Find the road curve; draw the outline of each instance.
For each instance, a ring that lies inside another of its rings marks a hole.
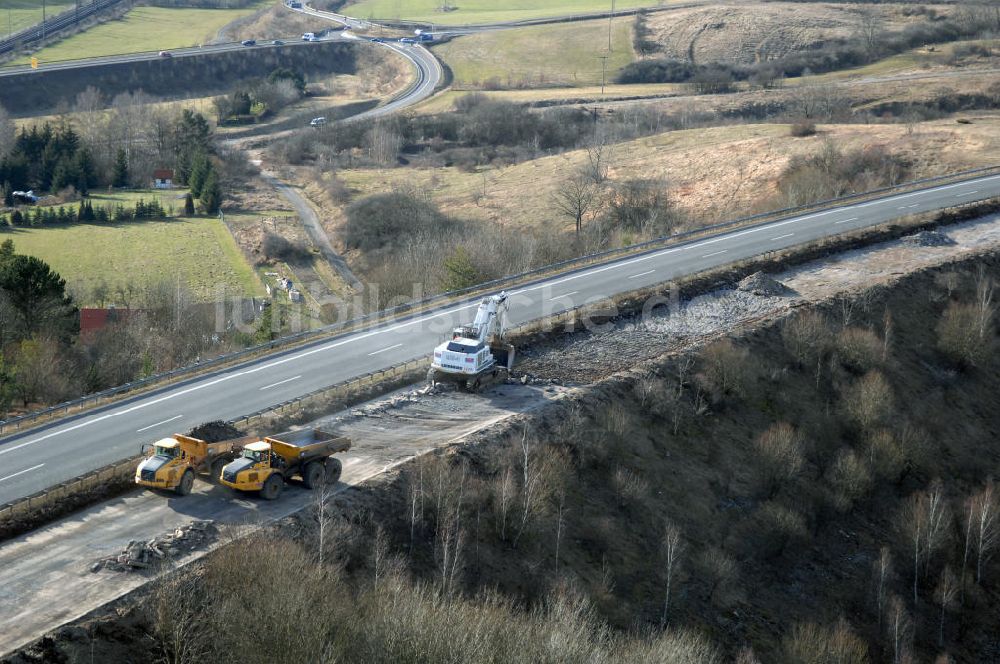
[[[84,414],[63,419],[36,430],[0,440],[0,503],[11,501],[138,452],[140,444],[213,419],[233,419],[335,383],[427,354],[456,325],[468,322],[479,301],[473,298],[367,329],[330,338],[202,376]],[[764,223],[541,280],[512,291],[509,319],[515,325],[611,296],[658,284],[754,256],[881,223],[903,216],[1000,196],[1000,174],[952,184],[940,185]]]

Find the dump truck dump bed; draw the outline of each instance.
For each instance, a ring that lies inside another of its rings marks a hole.
[[[291,463],[307,458],[318,456],[326,456],[346,451],[352,446],[349,438],[318,429],[307,429],[288,432],[265,438],[265,442],[269,443],[273,451]]]

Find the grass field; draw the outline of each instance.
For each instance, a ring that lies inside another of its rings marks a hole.
[[[615,19],[612,28],[612,52],[608,53],[608,22],[603,20],[523,28],[465,36],[435,47],[434,51],[452,70],[455,76],[454,85],[458,87],[519,88],[553,86],[600,86],[602,79],[602,56],[607,55],[607,81],[612,81],[620,69],[635,59],[631,36],[633,18]]]
[[[993,163],[1000,146],[1000,115],[977,112],[972,125],[957,124],[952,118],[918,124],[910,134],[904,124],[866,125],[823,125],[816,137],[791,138],[787,124],[741,124],[673,131],[612,145],[608,162],[610,179],[618,182],[634,178],[659,180],[665,182],[675,206],[693,216],[705,218],[732,218],[748,212],[774,192],[781,172],[793,156],[819,153],[827,139],[846,151],[880,144],[912,163],[912,177],[925,177]],[[509,227],[568,228],[570,223],[552,207],[552,194],[588,161],[586,150],[577,150],[471,174],[453,167],[428,169],[345,169],[337,172],[357,198],[406,186],[425,192],[445,214]]]
[[[423,21],[448,25],[477,24],[605,11],[611,10],[611,3],[606,0],[452,0],[449,4],[458,8],[447,12],[437,10],[443,3],[439,0],[362,0],[343,7],[342,11],[352,16],[363,18],[404,19]],[[626,9],[662,5],[660,0],[616,0],[615,9]]]
[[[204,9],[137,7],[131,10],[121,19],[113,20],[62,40],[51,46],[39,50],[35,55],[42,63],[46,62],[187,47],[207,43],[214,39],[219,29],[236,19],[254,12],[270,4],[268,0],[263,0],[248,7],[239,9]],[[13,62],[20,65],[29,61],[28,57]]]
[[[150,221],[120,224],[79,224],[55,227],[0,229],[0,241],[12,238],[19,253],[37,256],[50,264],[77,293],[87,294],[102,279],[112,287],[122,283],[180,282],[201,301],[215,300],[221,284],[228,296],[262,295],[264,291],[253,271],[243,258],[225,225],[216,218],[177,218],[166,221]]]
[[[0,36],[6,37],[9,33],[21,30],[41,22],[42,18],[42,0],[0,0]],[[45,2],[45,15],[48,20],[60,13],[74,6],[73,2]]]

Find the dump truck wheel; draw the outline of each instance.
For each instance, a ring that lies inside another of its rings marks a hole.
[[[226,459],[221,458],[216,460],[211,464],[210,471],[210,478],[213,483],[219,484],[223,468],[226,466]]]
[[[181,496],[185,496],[191,493],[194,481],[194,473],[189,469],[184,472],[179,483],[175,488],[175,493]]]
[[[281,474],[276,472],[270,475],[266,481],[265,481],[260,493],[263,498],[267,500],[275,500],[280,496],[284,482]]]
[[[330,486],[338,482],[342,473],[342,462],[336,458],[331,457],[326,460],[326,481]]]
[[[324,479],[325,472],[321,462],[314,461],[307,464],[302,475],[304,484],[307,488],[312,489],[318,487]]]

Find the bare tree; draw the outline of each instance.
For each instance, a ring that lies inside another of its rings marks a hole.
[[[582,173],[578,173],[565,180],[562,185],[552,196],[552,202],[557,211],[574,222],[576,235],[580,235],[582,228],[583,219],[590,213],[596,202],[598,190],[592,179]]]
[[[191,574],[182,574],[165,578],[159,583],[154,593],[154,605],[156,614],[155,627],[155,639],[162,653],[162,660],[170,664],[193,664],[207,660],[211,651],[211,635],[204,628],[204,613],[208,605],[196,576]]]
[[[324,566],[324,557],[327,541],[326,539],[330,529],[330,524],[331,516],[328,510],[327,503],[333,492],[333,488],[332,484],[324,481],[321,486],[314,489],[315,514],[317,529],[317,556],[318,566],[321,570]]]
[[[595,186],[601,186],[608,178],[608,165],[613,153],[613,148],[604,137],[595,137],[594,141],[587,148],[587,152],[588,162],[585,170]]]
[[[891,313],[887,308],[883,317],[882,359],[882,363],[884,364],[888,361],[891,343],[893,328],[893,321]]]
[[[382,527],[379,524],[376,528],[375,536],[372,542],[372,556],[373,586],[376,591],[378,590],[380,581],[384,576],[387,567],[387,563],[389,555],[389,541],[388,536]]]
[[[908,502],[904,517],[906,521],[913,562],[913,601],[918,602],[918,585],[922,567],[927,570],[933,557],[943,544],[947,536],[948,513],[943,484],[940,480],[935,480],[928,489],[912,496]]]
[[[897,596],[892,596],[889,601],[889,610],[886,623],[886,628],[893,648],[893,664],[903,664],[909,652],[909,647],[913,624],[902,599]]]
[[[981,265],[977,273],[976,286],[976,298],[975,303],[977,315],[977,325],[976,329],[979,340],[986,341],[988,332],[992,332],[991,324],[996,311],[996,306],[993,301],[994,291],[993,280],[986,273]]]
[[[988,562],[1000,542],[1000,523],[997,515],[1000,510],[994,484],[991,479],[982,490],[971,497],[967,503],[968,515],[972,531],[972,545],[976,555],[976,583],[982,583],[983,564]]]
[[[664,593],[664,606],[660,624],[661,629],[665,628],[668,621],[673,581],[684,547],[681,530],[675,523],[668,518],[665,522],[663,534],[661,540],[661,550],[663,558],[663,574],[665,578],[666,585]]]
[[[560,548],[564,524],[565,502],[566,494],[565,487],[561,487],[557,492],[557,508],[556,531],[555,560],[555,565],[558,569],[560,558]]]
[[[386,165],[395,161],[403,144],[403,137],[387,122],[377,121],[365,135],[365,146],[371,159],[380,164]]]
[[[866,8],[859,12],[858,22],[856,30],[857,35],[865,49],[869,58],[873,59],[877,57],[881,50],[884,34],[883,20],[880,14],[872,8]]]
[[[894,402],[892,388],[882,372],[878,370],[874,370],[867,373],[848,388],[844,396],[845,406],[847,412],[856,423],[863,429],[869,430],[879,425],[887,419],[892,411]]]
[[[950,567],[945,567],[941,575],[935,591],[935,599],[938,603],[940,607],[939,634],[939,647],[944,645],[944,628],[946,612],[954,608],[958,594],[958,583],[956,578]]]
[[[804,462],[801,439],[794,427],[787,423],[781,422],[773,425],[759,435],[754,443],[761,466],[760,476],[764,491],[769,498],[775,495],[783,483],[791,481],[801,472]]]
[[[497,478],[494,495],[494,509],[497,516],[497,521],[498,535],[502,541],[506,541],[509,513],[515,497],[515,488],[512,470],[508,465]]]
[[[886,599],[886,594],[892,571],[892,561],[889,547],[883,545],[880,550],[879,558],[874,562],[875,600],[877,613],[879,617],[880,625],[884,615]]]

